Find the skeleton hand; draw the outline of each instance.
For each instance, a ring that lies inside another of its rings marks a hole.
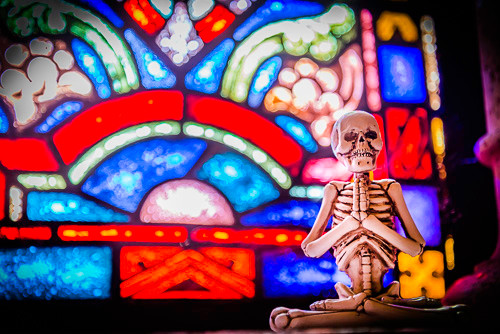
[[[359,176],[357,174],[354,181],[353,190],[353,205],[351,215],[359,221],[363,221],[368,215],[369,199],[367,193],[368,184],[364,175]]]

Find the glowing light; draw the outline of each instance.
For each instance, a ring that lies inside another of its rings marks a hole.
[[[174,86],[176,82],[176,77],[157,55],[153,53],[149,47],[143,42],[133,30],[127,29],[124,33],[124,37],[129,43],[131,47],[138,64],[139,72],[141,76],[143,86],[148,89],[161,88],[170,88]]]
[[[234,41],[230,39],[225,39],[198,64],[185,75],[185,84],[187,88],[209,94],[217,93],[225,65],[234,47]]]
[[[33,188],[39,190],[64,189],[66,188],[66,183],[64,179],[61,175],[53,174],[37,174],[22,174],[17,177],[17,179],[24,187],[29,189]]]
[[[208,242],[222,244],[252,244],[263,245],[296,246],[300,244],[307,234],[305,231],[293,231],[282,229],[262,229],[238,230],[227,228],[198,228],[192,231],[191,238],[194,240],[200,242]]]
[[[188,232],[186,228],[180,226],[176,227],[131,225],[107,225],[103,226],[95,225],[65,225],[59,227],[57,233],[61,240],[68,241],[102,241],[125,242],[142,242],[163,243],[167,242],[174,243],[181,243],[187,241]]]
[[[147,122],[170,119],[177,120],[182,119],[183,109],[183,96],[179,91],[152,90],[142,92],[105,102],[95,105],[76,116],[71,122],[68,122],[62,127],[56,131],[53,137],[53,141],[63,160],[67,164],[73,162],[83,151],[94,145],[105,137],[130,126],[140,124]],[[157,106],[163,105],[164,101],[169,101],[169,108],[165,109]],[[116,117],[116,110],[120,110],[120,117]],[[89,132],[89,127],[94,130]]]
[[[148,0],[127,0],[124,4],[124,9],[140,27],[148,33],[153,34],[164,26],[165,22],[164,18],[161,16],[149,2]]]
[[[84,154],[71,168],[68,175],[70,180],[73,184],[78,184],[83,180],[89,171],[108,156],[122,148],[133,143],[146,138],[160,137],[166,135],[175,135],[180,133],[180,127],[177,122],[157,122],[145,123],[122,130],[104,139],[95,145]]]
[[[23,191],[19,188],[15,186],[11,186],[9,190],[9,217],[12,221],[16,222],[20,220],[22,218],[23,214],[23,203],[24,205],[23,196]]]
[[[30,221],[43,221],[64,222],[68,221],[75,222],[128,222],[129,217],[125,215],[106,208],[86,199],[74,194],[54,192],[30,192],[27,197],[27,216]]]
[[[323,158],[319,159],[312,159],[308,161],[304,167],[302,174],[302,181],[306,184],[316,183],[325,184],[333,180],[344,181],[349,181],[352,177],[352,173],[348,171],[346,167],[340,162],[334,158]]]
[[[261,27],[262,27],[271,22],[286,19],[304,16],[308,16],[320,14],[324,9],[323,5],[312,2],[289,0],[268,0],[236,29],[233,36],[235,40],[240,41],[242,40],[251,33]]]
[[[264,105],[267,110],[273,112],[284,110],[289,112],[306,121],[311,123],[312,135],[321,146],[330,146],[331,131],[334,121],[344,114],[357,108],[361,100],[363,92],[363,67],[358,46],[353,46],[344,52],[339,58],[339,66],[335,67],[336,71],[332,68],[321,68],[309,58],[301,58],[295,63],[293,68],[283,68],[278,76],[279,85],[274,87],[269,91],[264,99]],[[340,75],[341,71],[342,82],[340,80]]]
[[[9,127],[9,121],[2,107],[0,105],[0,133],[5,133],[8,131]]]
[[[212,0],[189,0],[188,3],[188,9],[190,16],[192,20],[198,20],[204,17],[213,9],[214,5],[214,1]]]
[[[440,77],[436,54],[436,37],[435,33],[434,22],[432,18],[428,16],[423,16],[420,23],[420,27],[422,32],[422,47],[424,54],[424,61],[426,76],[427,77],[426,81],[427,89],[429,96],[429,102],[431,109],[436,110],[440,109],[441,103],[440,92],[439,88],[440,84]]]
[[[315,142],[312,136],[303,124],[296,120],[288,116],[282,115],[277,116],[275,120],[277,124],[289,134],[301,145],[309,152],[313,153],[317,151],[318,147]]]
[[[341,282],[347,285],[351,284],[348,276],[343,272],[339,271],[332,256],[328,253],[320,258],[307,258],[304,255],[290,249],[274,251],[264,253],[262,259],[264,296],[269,297],[316,296],[333,297],[335,293],[331,291],[336,282]]]
[[[206,180],[216,187],[226,196],[233,206],[236,211],[241,212],[246,211],[273,200],[279,197],[279,192],[274,186],[270,178],[257,167],[252,164],[247,160],[231,152],[215,155],[203,165],[198,173],[198,177],[202,180]]]
[[[399,279],[401,286],[400,294],[402,298],[410,298],[424,296],[431,298],[438,299],[443,298],[445,294],[444,267],[444,258],[441,252],[433,250],[426,250],[421,256],[412,257],[402,252],[398,254],[398,267],[401,274]]]
[[[416,48],[390,45],[383,45],[378,48],[378,58],[380,62],[380,71],[382,96],[385,101],[391,102],[414,103],[420,103],[426,100],[426,95],[425,79],[423,69],[422,56],[420,50]]]
[[[241,218],[241,224],[245,226],[274,227],[272,226],[291,226],[312,227],[319,211],[320,206],[319,202],[291,200],[283,203],[272,204],[263,209],[247,214]]]
[[[195,28],[198,32],[201,39],[206,43],[211,41],[218,36],[228,28],[234,20],[235,16],[224,7],[218,4],[211,13],[206,17],[195,25]]]
[[[46,133],[61,123],[66,119],[72,115],[78,112],[82,109],[83,104],[81,102],[73,101],[69,101],[62,104],[55,108],[49,116],[36,128],[36,132],[41,133]]]
[[[73,57],[65,49],[65,44],[61,41],[56,42],[59,50],[53,55],[54,44],[47,39],[39,37],[31,41],[29,51],[33,57],[29,62],[25,72],[19,69],[7,68],[0,77],[0,94],[13,109],[15,117],[14,125],[18,127],[29,125],[39,118],[46,111],[48,104],[61,95],[75,95],[86,96],[90,94],[92,89],[90,81],[79,71],[73,69]],[[68,58],[66,68],[62,66],[60,57],[55,57],[63,51]]]
[[[287,172],[273,159],[266,153],[254,145],[242,138],[239,138],[228,132],[212,127],[190,122],[186,122],[183,127],[183,130],[186,135],[204,138],[224,144],[228,146],[227,139],[229,134],[233,138],[238,138],[238,143],[242,143],[245,145],[245,149],[240,152],[255,162],[275,180],[282,188],[287,189],[291,186],[291,179]],[[279,178],[272,176],[272,170],[276,170],[276,169],[281,171],[281,175]],[[236,150],[241,149],[243,145],[233,146],[228,145]]]
[[[15,44],[8,47],[5,52],[5,60],[10,64],[16,67],[21,67],[29,57],[30,53],[27,47],[23,45],[19,44]]]
[[[270,155],[281,165],[290,169],[292,174],[297,173],[299,164],[303,154],[300,145],[291,138],[280,128],[272,122],[257,113],[230,102],[208,97],[201,97],[191,96],[187,98],[189,107],[188,114],[196,121],[215,127],[219,127],[232,133],[254,144],[250,146],[246,143],[247,148],[253,148],[256,146]],[[241,152],[251,158],[253,149]],[[266,170],[271,170],[271,168],[262,167]],[[259,128],[259,132],[254,130]],[[235,148],[241,151],[237,146]]]
[[[138,80],[136,70],[125,43],[120,37],[107,23],[87,10],[67,2],[47,0],[35,1],[30,0],[18,5],[12,15],[7,18],[8,26],[13,33],[26,37],[38,32],[38,28],[45,33],[58,34],[68,31],[86,41],[95,49],[102,59],[109,74],[113,80],[116,91],[122,93],[127,92],[138,87]],[[39,19],[30,21],[21,14],[34,10],[35,6]],[[10,2],[2,3],[2,7],[13,6]],[[57,15],[51,15],[54,7],[57,11]]]
[[[255,294],[255,285],[252,280],[255,279],[255,256],[252,250],[233,248],[207,247],[196,250],[189,249],[185,250],[179,247],[142,247],[122,247],[120,257],[120,277],[123,281],[120,285],[120,295],[125,298],[130,297],[136,299],[232,299],[253,298]],[[178,289],[186,281],[191,281],[204,289],[193,289],[188,286]],[[232,263],[231,267],[227,268],[227,263]],[[179,271],[179,266],[184,269]]]
[[[140,214],[141,221],[148,223],[192,224],[201,225],[234,225],[234,219],[231,208],[224,197],[219,194],[215,189],[201,182],[193,180],[178,180],[168,182],[154,189],[147,197],[142,207]]]
[[[166,19],[168,19],[171,15],[173,11],[173,5],[174,1],[168,0],[149,0],[150,4]]]
[[[309,51],[314,58],[324,61],[332,59],[338,53],[338,47],[333,47],[324,53],[319,45],[326,40],[332,45],[336,45],[336,38],[333,34],[339,37],[345,34],[353,28],[355,20],[353,11],[345,5],[335,4],[325,13],[316,17],[297,20],[285,20],[269,24],[255,32],[238,46],[228,64],[223,80],[221,95],[237,102],[243,102],[247,96],[251,78],[260,65],[269,58],[284,50],[288,53],[297,56],[303,55]],[[332,21],[329,17],[339,17],[334,14],[339,10],[345,12],[342,22]]]
[[[45,141],[35,138],[20,138],[16,139],[0,138],[0,163],[6,168],[10,170],[33,171],[56,171],[59,169],[59,165]]]
[[[454,244],[454,240],[452,236],[448,236],[444,244],[447,269],[452,271],[455,267],[455,263]]]
[[[4,287],[0,294],[0,299],[12,300],[33,299],[43,300],[60,299],[105,299],[111,297],[111,284],[112,256],[110,247],[86,247],[82,246],[74,247],[32,247],[4,250],[0,250],[0,265],[2,272],[0,279],[0,286]]]
[[[282,63],[281,58],[276,56],[268,60],[262,65],[261,65],[257,71],[249,92],[248,97],[248,103],[251,107],[256,108],[261,104],[264,97],[268,90],[269,90],[276,80]]]
[[[441,231],[439,207],[439,203],[437,189],[431,186],[415,185],[402,185],[403,193],[408,209],[418,229],[426,242],[426,246],[436,247],[441,244]],[[398,233],[404,235],[404,231],[398,219],[396,217],[396,225]]]
[[[175,65],[180,66],[188,62],[190,58],[197,54],[201,50],[204,45],[202,39],[198,37],[188,14],[186,4],[179,2],[175,4],[174,12],[168,21],[164,29],[160,31],[160,32],[156,38],[156,43],[160,48],[172,61]]]
[[[408,109],[400,108],[387,108],[386,113],[387,150],[390,158],[389,163],[389,172],[394,178],[405,179],[427,179],[431,177],[432,173],[432,165],[430,153],[428,148],[429,136],[429,127],[426,110],[418,107],[412,114]]]
[[[323,196],[323,186],[293,186],[289,191],[290,196],[297,198],[304,198],[315,199],[317,200],[322,198]]]
[[[6,200],[5,202],[6,187],[6,183],[5,176],[0,170],[0,220],[4,219],[5,215],[5,206]]]
[[[380,88],[378,67],[374,32],[373,29],[373,21],[371,13],[364,8],[361,12],[360,16],[362,32],[363,59],[365,66],[366,90],[366,96],[368,107],[373,111],[378,111],[381,109]]]
[[[15,240],[50,240],[52,236],[51,228],[43,226],[45,227],[0,227],[0,239]]]
[[[377,32],[377,36],[383,41],[389,41],[394,35],[397,29],[399,31],[400,35],[404,41],[409,42],[413,42],[417,41],[418,37],[418,31],[417,27],[408,14],[385,11],[383,11],[376,23]]]
[[[72,48],[77,62],[81,69],[85,72],[92,82],[99,96],[104,99],[109,97],[111,93],[110,85],[103,65],[98,57],[92,49],[86,44],[77,39],[73,39],[72,44]]]
[[[440,118],[436,117],[434,117],[431,121],[431,129],[432,141],[434,152],[437,155],[441,155],[445,153],[445,144],[444,129],[443,122]]]
[[[110,22],[116,26],[116,27],[121,28],[124,26],[124,23],[118,15],[104,2],[100,0],[80,0],[78,1],[84,3],[87,5],[93,8],[106,17]]]
[[[140,202],[146,193],[155,186],[170,179],[183,177],[194,165],[206,148],[206,142],[191,138],[180,140],[152,139],[147,141],[143,141],[128,147],[115,154],[99,166],[91,176],[85,182],[82,187],[83,192],[129,212],[135,212]]]

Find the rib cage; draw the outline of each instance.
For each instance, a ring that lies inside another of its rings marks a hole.
[[[369,200],[369,204],[368,215],[372,214],[384,224],[392,229],[394,228],[393,218],[394,214],[393,209],[392,202],[382,184],[373,181],[369,186],[367,193]],[[332,214],[333,218],[333,227],[343,221],[345,217],[349,216],[352,212],[353,200],[353,183],[349,183],[339,190],[337,198],[333,205],[333,210]]]
[[[360,248],[367,244],[373,253],[377,254],[382,261],[389,268],[393,268],[395,259],[395,251],[394,247],[374,234],[370,233],[361,238],[357,230],[347,234],[343,237],[333,246],[337,264],[341,270],[345,270],[346,266],[350,258],[359,252]],[[372,181],[368,187],[367,194],[369,205],[367,212],[368,215],[373,215],[389,228],[394,229],[394,225],[393,218],[395,214],[392,201],[386,191],[392,182],[388,182]],[[353,183],[347,183],[338,191],[338,195],[333,205],[332,218],[333,216],[332,228],[342,222],[353,210]],[[370,247],[370,243],[375,247]]]

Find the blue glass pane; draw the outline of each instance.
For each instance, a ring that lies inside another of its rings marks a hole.
[[[9,123],[8,119],[3,110],[1,106],[0,107],[0,133],[6,133],[9,127]]]
[[[319,258],[309,258],[304,255],[301,250],[294,251],[287,249],[264,253],[262,257],[262,269],[264,296],[269,297],[317,296],[326,297],[332,297],[337,295],[334,289],[335,283],[341,282],[350,287],[351,282],[347,274],[338,270],[337,266],[333,257],[328,253]]]
[[[261,210],[247,214],[240,219],[243,226],[291,226],[289,225],[305,227],[309,228],[313,226],[315,220],[320,208],[321,203],[317,202],[303,200],[299,201],[295,200],[289,200],[291,201],[276,204],[272,204]]]
[[[283,115],[279,115],[281,116],[277,116],[275,120],[278,125],[290,135],[302,146],[309,152],[314,153],[319,149],[313,137],[304,125],[297,120],[291,117]]]
[[[378,48],[378,57],[380,64],[380,71],[381,89],[384,100],[389,102],[418,103],[425,101],[426,97],[426,93],[425,80],[422,55],[419,49],[415,48],[390,45],[383,45]]]
[[[403,193],[406,203],[414,221],[425,241],[427,246],[439,246],[441,241],[441,231],[439,209],[439,203],[437,189],[431,186],[411,185],[402,185]],[[398,219],[396,219],[396,226],[399,233],[404,235],[404,232]]]
[[[90,79],[94,85],[99,97],[104,98],[108,98],[111,93],[110,85],[108,79],[104,66],[94,50],[85,43],[75,38],[72,42],[72,48],[77,62],[79,66],[86,74]]]
[[[91,201],[74,194],[54,192],[30,192],[27,197],[27,215],[30,220],[35,221],[48,221],[63,222],[67,221],[76,222],[128,222],[128,216],[114,211],[99,205]]]
[[[173,73],[164,63],[137,35],[131,28],[124,31],[124,36],[130,45],[136,59],[143,86],[148,89],[161,88],[170,88],[174,86],[176,82],[176,78]]]
[[[124,23],[121,19],[107,4],[100,0],[78,0],[78,1],[87,5],[96,10],[109,20],[114,25],[119,28],[123,27]]]
[[[235,40],[240,41],[254,31],[268,23],[284,19],[294,18],[319,14],[324,11],[324,6],[317,3],[305,1],[283,0],[269,0],[255,12],[236,29],[233,35]]]
[[[31,299],[104,299],[110,297],[111,274],[112,268],[111,249],[107,247],[61,247],[39,248],[32,246],[27,248],[0,250],[0,299],[8,300]]]
[[[278,78],[279,71],[282,65],[282,61],[280,57],[276,56],[271,58],[261,65],[257,71],[249,92],[248,99],[248,103],[251,107],[256,108],[261,104],[264,97],[267,92]]]
[[[130,146],[122,150],[101,164],[82,186],[82,191],[103,201],[129,212],[134,212],[147,192],[155,186],[168,180],[185,176],[197,161],[206,148],[206,143],[199,139],[170,140],[162,139],[154,139]]]
[[[185,84],[186,88],[209,94],[217,93],[226,63],[234,47],[234,41],[230,39],[225,39],[198,64],[185,75]]]
[[[45,133],[49,131],[70,116],[80,111],[83,105],[81,102],[72,101],[68,101],[55,108],[51,114],[46,118],[44,122],[39,125],[36,129],[36,132],[41,133]]]
[[[204,164],[198,173],[198,177],[202,180],[206,180],[219,189],[228,199],[232,204],[236,211],[241,212],[251,209],[278,198],[280,194],[269,177],[256,166],[244,158],[232,152],[228,152],[223,154],[218,154],[213,157]]]

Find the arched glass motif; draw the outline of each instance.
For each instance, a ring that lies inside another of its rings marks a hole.
[[[437,112],[441,106],[434,25],[431,16],[422,17],[420,31],[410,15],[377,11],[329,1],[240,0],[188,1],[125,0],[121,1],[0,1],[0,12],[5,13],[1,28],[9,32],[0,42],[0,281],[0,299],[207,299],[258,300],[281,297],[329,296],[336,281],[348,283],[329,253],[318,259],[306,258],[299,247],[319,210],[323,186],[333,179],[347,181],[353,176],[334,158],[330,148],[331,127],[344,113],[361,108],[374,114],[382,128],[385,148],[373,177],[393,178],[402,183],[410,211],[432,250],[442,250],[438,192],[444,184],[434,181],[447,177],[441,160],[446,150]]]

